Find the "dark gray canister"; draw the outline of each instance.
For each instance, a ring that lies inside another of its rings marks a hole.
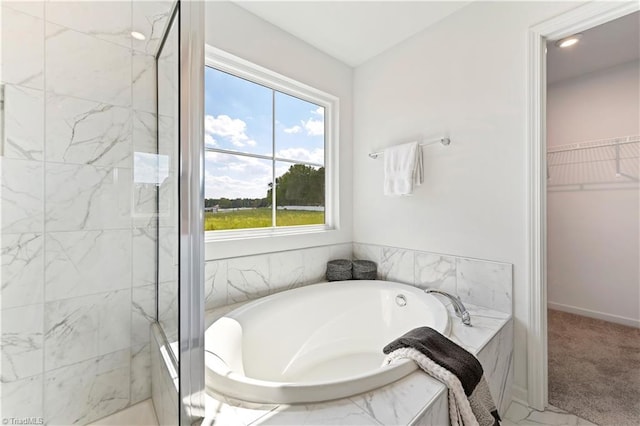
[[[375,262],[366,260],[354,260],[353,263],[353,278],[357,280],[375,280],[377,277],[377,266]]]
[[[327,263],[326,277],[328,281],[333,281],[352,280],[352,261],[347,259],[335,259],[337,260],[332,260]]]

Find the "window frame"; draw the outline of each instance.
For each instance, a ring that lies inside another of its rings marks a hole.
[[[207,44],[205,44],[205,66],[213,68],[266,87],[273,90],[313,103],[324,108],[324,140],[325,198],[325,223],[321,225],[276,226],[274,222],[271,227],[227,230],[205,231],[205,242],[283,236],[316,233],[323,233],[339,229],[338,159],[339,145],[339,98],[317,89]],[[205,148],[205,152],[218,152],[255,157],[253,154],[220,149],[209,149]],[[272,155],[276,162],[280,160],[274,151]],[[295,164],[306,164],[302,161],[298,162],[286,161]],[[200,143],[205,144],[203,139]]]

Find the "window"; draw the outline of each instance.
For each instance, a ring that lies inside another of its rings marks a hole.
[[[335,216],[331,210],[334,179],[331,179],[331,155],[334,143],[331,117],[337,113],[337,99],[297,82],[208,47],[205,71],[205,231],[214,231],[208,235],[236,236],[241,229],[243,234],[281,233],[328,229],[335,223]]]

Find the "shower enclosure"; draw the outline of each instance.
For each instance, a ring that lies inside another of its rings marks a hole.
[[[170,382],[178,385],[177,411],[180,424],[191,424],[204,415],[204,360],[203,223],[203,121],[204,37],[203,2],[177,1],[163,34],[163,38],[156,57],[158,181],[157,202],[157,269],[156,274],[157,294],[157,323],[154,327],[165,365],[160,366],[174,372]]]

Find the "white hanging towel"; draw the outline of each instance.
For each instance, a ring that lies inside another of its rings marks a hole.
[[[384,150],[384,194],[390,196],[412,195],[415,186],[423,184],[423,171],[422,150],[417,141],[388,148]]]

